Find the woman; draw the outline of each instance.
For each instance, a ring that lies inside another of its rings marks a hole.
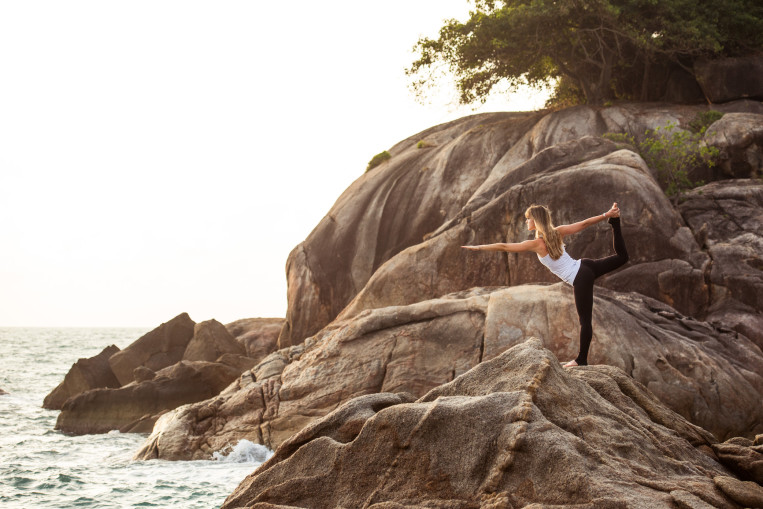
[[[517,252],[531,251],[536,253],[540,261],[562,280],[573,286],[576,307],[580,323],[580,350],[577,358],[565,364],[564,367],[585,366],[592,337],[592,322],[593,288],[595,279],[620,267],[628,261],[628,256],[620,227],[620,212],[617,203],[613,203],[611,209],[605,213],[573,224],[556,227],[552,223],[549,209],[545,206],[531,205],[525,212],[526,222],[528,230],[535,231],[535,239],[517,243],[504,243],[463,247],[470,250]],[[577,233],[590,226],[608,218],[613,230],[615,254],[605,258],[594,260],[585,258],[580,260],[575,260],[567,254],[562,241],[565,236]]]

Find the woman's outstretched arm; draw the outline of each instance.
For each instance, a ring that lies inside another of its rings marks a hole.
[[[563,236],[574,234],[579,232],[586,228],[611,217],[619,217],[620,211],[616,202],[612,206],[610,210],[603,214],[591,217],[575,223],[567,225],[561,225],[556,228],[557,232]]]
[[[470,246],[462,246],[462,248],[470,250],[488,251],[517,252],[531,251],[536,252],[540,249],[543,244],[543,239],[535,239],[533,240],[529,240],[518,243],[500,243],[484,245]]]

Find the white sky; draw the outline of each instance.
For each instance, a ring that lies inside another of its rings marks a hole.
[[[414,60],[410,50],[421,35],[434,36],[445,18],[465,19],[471,6],[466,0],[294,1],[289,3],[248,1],[67,1],[3,0],[0,4],[0,326],[155,326],[186,310],[197,321],[215,318],[225,323],[243,317],[284,316],[286,309],[285,263],[289,252],[308,235],[345,188],[363,173],[370,157],[423,129],[473,112],[468,108],[455,108],[451,88],[426,107],[415,102],[403,70]],[[496,97],[477,111],[526,110],[541,107],[545,96]]]

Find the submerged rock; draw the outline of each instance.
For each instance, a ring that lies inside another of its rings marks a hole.
[[[533,336],[542,337],[545,346],[565,360],[576,357],[579,328],[571,288],[561,283],[549,286],[527,285],[502,289],[476,289],[410,305],[367,310],[343,322],[337,322],[306,341],[304,347],[291,347],[270,355],[215,398],[183,407],[164,416],[136,457],[140,459],[206,459],[220,446],[245,438],[274,449],[301,429],[354,397],[383,392],[406,392],[417,398]],[[650,389],[666,406],[722,438],[763,433],[763,409],[759,405],[763,387],[763,353],[744,336],[687,318],[661,302],[635,294],[621,294],[597,288],[594,309],[594,337],[588,362],[616,366]]]
[[[735,502],[715,486],[731,473],[708,453],[713,437],[660,404],[649,391],[616,368],[601,365],[564,371],[556,357],[537,339],[530,339],[410,403],[404,395],[377,394],[355,399],[294,435],[277,450],[274,456],[243,481],[224,503],[223,508],[256,507],[444,507],[452,508],[553,506],[673,508],[682,501],[698,501],[716,508],[736,508]]]
[[[120,351],[115,345],[111,345],[92,358],[83,358],[74,363],[60,384],[44,398],[42,408],[60,410],[67,399],[92,389],[101,388],[118,388],[120,384],[113,372],[108,361],[111,356]]]

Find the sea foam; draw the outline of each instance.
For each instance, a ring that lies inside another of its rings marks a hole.
[[[234,446],[228,445],[220,451],[212,453],[214,460],[222,462],[233,463],[254,463],[259,464],[263,463],[273,455],[273,451],[262,445],[254,443],[246,439],[242,439]]]

